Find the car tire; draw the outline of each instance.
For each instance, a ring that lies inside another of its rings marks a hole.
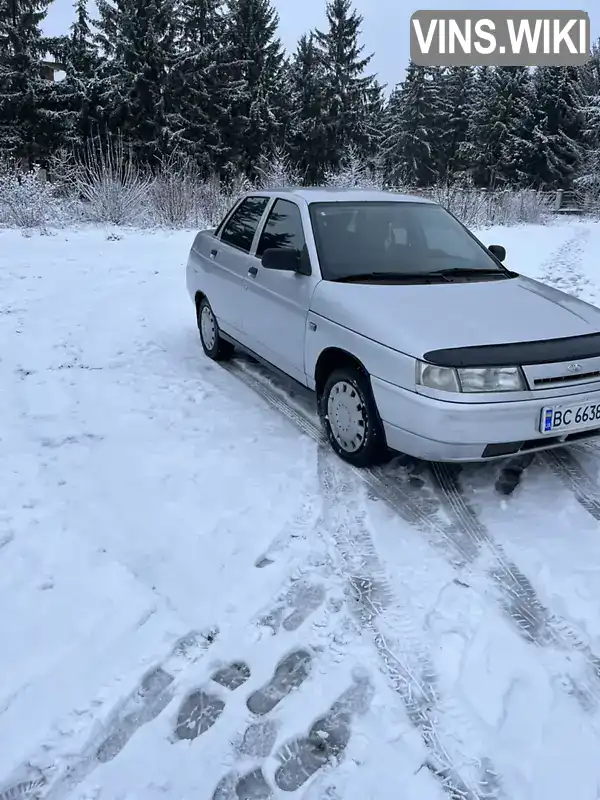
[[[200,340],[205,354],[214,361],[226,361],[232,357],[234,350],[233,344],[223,339],[220,333],[217,321],[215,317],[209,302],[205,297],[200,302],[196,304],[197,314],[197,323],[200,336]]]
[[[357,368],[343,367],[333,371],[328,378],[318,401],[319,416],[332,449],[345,461],[357,467],[367,467],[382,463],[386,458],[388,451],[385,439],[385,434],[373,395],[368,375]]]

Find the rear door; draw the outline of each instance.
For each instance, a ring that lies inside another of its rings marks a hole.
[[[239,339],[242,325],[241,304],[242,285],[252,260],[250,254],[259,224],[266,210],[270,198],[265,196],[249,196],[242,200],[214,237],[208,240],[208,253],[203,253],[206,275],[206,294],[221,329]]]
[[[304,367],[304,347],[308,312],[311,298],[319,279],[313,269],[310,275],[264,269],[260,260],[266,248],[296,248],[302,252],[306,264],[310,265],[304,227],[305,222],[301,208],[295,202],[278,198],[270,208],[258,242],[252,266],[244,282],[243,303],[243,320],[244,334],[249,347],[272,364],[302,383],[306,383]]]

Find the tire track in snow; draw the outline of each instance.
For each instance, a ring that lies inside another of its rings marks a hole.
[[[333,541],[341,571],[346,581],[350,606],[361,629],[370,634],[384,674],[402,702],[409,719],[419,732],[428,752],[427,766],[451,800],[479,800],[502,797],[499,776],[487,756],[477,758],[466,752],[466,741],[480,741],[480,735],[474,731],[474,724],[460,708],[459,702],[438,692],[434,667],[414,621],[415,614],[406,611],[411,605],[408,596],[398,603],[391,583],[377,553],[370,533],[360,513],[356,513],[356,479],[365,480],[375,492],[385,484],[377,470],[357,470],[341,463],[329,447],[319,426],[290,404],[265,382],[257,378],[249,371],[232,362],[225,368],[239,378],[290,419],[318,443],[318,467],[325,504],[323,523],[325,531]],[[426,511],[408,508],[410,522],[426,516]],[[391,487],[385,486],[391,496]]]
[[[40,792],[46,783],[42,778],[37,780],[25,781],[11,786],[7,789],[0,792],[0,800],[37,800],[41,797]]]
[[[321,445],[318,452],[318,467],[326,503],[325,530],[335,543],[343,573],[347,576],[350,605],[361,628],[370,634],[388,682],[401,699],[410,722],[419,731],[429,754],[426,765],[452,800],[474,800],[486,797],[499,797],[499,777],[488,758],[469,755],[470,743],[479,739],[474,725],[454,698],[438,691],[436,671],[421,632],[415,623],[418,613],[412,606],[410,592],[405,592],[401,599],[396,596],[386,570],[380,560],[357,498],[356,483],[327,445]],[[430,567],[426,561],[419,565],[425,573]]]
[[[542,648],[553,647],[565,652],[578,652],[584,661],[585,676],[566,675],[560,684],[569,697],[574,697],[585,711],[600,709],[600,658],[591,651],[585,635],[572,624],[545,608],[530,581],[506,555],[466,500],[451,467],[436,463],[424,469],[431,474],[431,481],[425,480],[422,489],[415,489],[405,476],[393,476],[383,467],[360,470],[345,465],[372,490],[375,496],[384,501],[404,519],[426,533],[430,544],[441,549],[461,576],[472,569],[482,555],[492,559],[492,565],[486,571],[499,591],[492,596],[515,631],[526,641]],[[297,425],[317,442],[329,447],[318,421],[310,421],[306,411],[287,402],[282,390],[275,389],[264,379],[259,379],[247,368],[232,362],[226,367],[230,373],[238,377]],[[451,520],[450,525],[431,512],[442,510]]]
[[[507,556],[480,521],[463,493],[455,469],[445,464],[433,464],[430,468],[440,496],[447,499],[447,509],[473,538],[477,540],[492,558],[493,562],[488,574],[501,591],[500,600],[503,610],[515,629],[524,640],[540,648],[553,647],[567,653],[575,650],[583,658],[585,674],[576,676],[565,674],[560,685],[567,695],[575,698],[584,711],[593,713],[600,710],[600,658],[591,649],[585,635],[572,623],[553,613],[543,605],[530,581]]]
[[[600,491],[572,452],[568,448],[548,451],[542,454],[544,462],[557,477],[569,488],[580,505],[595,519],[600,522]]]
[[[490,575],[503,591],[506,602],[504,609],[522,637],[529,641],[543,646],[552,644],[555,638],[550,627],[550,614],[543,606],[531,584],[514,563],[508,560],[498,544],[494,542],[489,533],[464,495],[459,483],[455,468],[441,463],[434,463],[429,466],[435,488],[449,513],[474,544],[473,552],[479,554],[484,548],[492,554],[494,562]]]
[[[586,293],[592,302],[597,299],[598,291],[590,279],[585,276],[581,266],[585,252],[585,247],[591,232],[588,228],[580,230],[556,251],[542,267],[541,280],[561,290],[578,297]],[[571,489],[578,502],[591,516],[600,522],[600,493],[595,484],[584,471],[571,450],[567,448],[547,451],[541,454],[542,459],[559,478]],[[600,446],[600,442],[585,442],[579,445],[589,449],[597,450]]]

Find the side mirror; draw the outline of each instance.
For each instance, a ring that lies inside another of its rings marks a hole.
[[[494,256],[501,262],[505,261],[506,255],[506,250],[504,246],[500,245],[491,245],[487,248],[492,254]]]
[[[262,266],[266,269],[306,273],[302,263],[301,253],[298,249],[292,248],[267,248],[263,253],[261,260]]]

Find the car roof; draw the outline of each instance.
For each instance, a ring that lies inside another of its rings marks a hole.
[[[396,192],[365,189],[354,189],[319,187],[304,188],[300,187],[291,187],[274,190],[255,190],[246,192],[244,196],[264,196],[304,200],[308,204],[316,203],[355,202],[414,202],[428,204],[437,204],[433,201],[418,195],[403,194]]]

